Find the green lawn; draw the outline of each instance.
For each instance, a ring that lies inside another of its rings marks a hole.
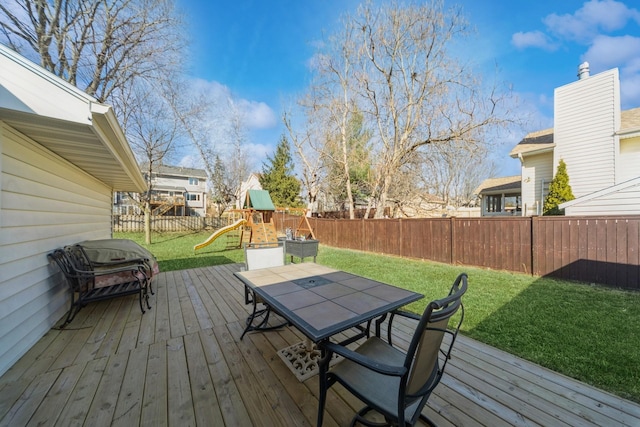
[[[412,311],[421,312],[428,301],[443,296],[460,271],[469,274],[469,289],[463,300],[466,308],[463,334],[623,397],[640,403],[640,292],[628,292],[528,275],[463,266],[455,266],[332,248],[321,245],[317,263],[368,277],[425,294],[426,298],[409,306]],[[152,245],[146,247],[157,256],[162,271],[167,271],[243,261],[243,254],[241,249],[227,250],[225,236],[194,254],[193,246],[205,240],[210,233],[179,234],[154,233]],[[119,233],[113,237],[132,239],[142,244],[144,239],[141,233]]]

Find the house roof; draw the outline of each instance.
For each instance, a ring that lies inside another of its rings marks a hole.
[[[622,139],[640,136],[640,107],[629,110],[623,111],[621,114],[621,127],[618,133]]]
[[[159,175],[169,175],[189,177],[194,177],[206,179],[207,177],[206,171],[203,169],[189,168],[185,167],[164,165],[160,165],[156,167],[154,172]]]
[[[146,184],[131,149],[111,107],[101,103],[72,85],[47,71],[8,48],[0,43],[0,120],[86,172],[115,190],[124,191],[142,192],[146,190]]]
[[[550,150],[555,147],[555,143],[553,141],[553,128],[549,128],[543,130],[532,132],[526,135],[523,140],[518,143],[511,151],[509,155],[514,158],[520,154],[536,152],[542,152]]]
[[[509,155],[515,159],[520,154],[526,154],[541,153],[555,148],[553,128],[549,128],[529,133],[512,149]],[[621,125],[618,134],[622,137],[631,137],[640,136],[640,107],[621,112]]]
[[[250,207],[257,210],[264,211],[275,211],[275,206],[272,201],[268,191],[264,190],[247,190],[247,196],[245,200],[245,207]]]
[[[479,185],[473,193],[477,195],[484,194],[499,194],[507,192],[521,192],[521,176],[519,175],[514,176],[491,178],[485,180]]]
[[[159,191],[172,191],[186,193],[187,191],[185,187],[181,186],[157,185],[159,186],[154,186],[153,189]]]

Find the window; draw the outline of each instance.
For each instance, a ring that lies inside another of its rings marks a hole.
[[[486,212],[500,212],[501,210],[502,202],[502,196],[500,195],[488,195],[487,198]]]
[[[189,185],[193,185],[194,186],[199,184],[199,182],[198,178],[189,178]]]
[[[186,200],[189,201],[199,201],[200,199],[200,194],[194,193],[188,193],[186,197]]]
[[[485,212],[488,213],[508,215],[515,215],[521,211],[521,196],[518,194],[498,194],[494,195],[486,195],[486,208]]]

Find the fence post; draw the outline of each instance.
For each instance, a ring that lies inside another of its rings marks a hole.
[[[456,221],[456,217],[451,217],[450,220],[450,237],[451,241],[450,246],[450,260],[449,264],[451,265],[455,265],[456,257],[456,234],[455,229]]]
[[[535,275],[538,269],[537,265],[538,261],[537,252],[537,248],[539,243],[537,235],[538,229],[539,228],[537,222],[539,221],[539,217],[535,216],[530,216],[530,224],[531,246],[531,275]]]

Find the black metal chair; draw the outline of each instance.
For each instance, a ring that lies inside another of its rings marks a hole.
[[[402,426],[413,426],[419,418],[431,425],[435,424],[421,413],[431,393],[438,384],[444,373],[445,368],[464,317],[464,309],[461,299],[467,289],[467,275],[462,273],[455,280],[447,296],[429,303],[421,316],[400,311],[393,312],[388,325],[388,343],[378,337],[371,337],[354,351],[335,343],[327,342],[322,344],[323,354],[319,375],[320,387],[318,426],[322,425],[327,392],[330,386],[338,382],[365,403],[365,407],[356,414],[351,425],[358,423],[371,426],[393,425]],[[419,320],[406,354],[391,344],[391,331],[393,319],[397,314]],[[364,417],[373,410],[384,417],[385,423],[374,422]],[[334,353],[345,358],[329,370],[329,362]],[[459,309],[461,313],[456,317],[452,329],[448,328],[450,319]],[[450,340],[443,340],[445,335],[450,335]]]
[[[96,265],[92,263],[82,247],[78,245],[72,245],[56,250],[48,255],[49,259],[56,263],[65,277],[71,289],[71,304],[65,321],[61,327],[62,328],[72,321],[81,308],[90,302],[103,300],[121,296],[137,294],[141,311],[144,315],[143,298],[149,310],[151,307],[148,300],[148,285],[149,281],[146,272],[147,264],[142,260],[136,261],[129,260],[125,263],[113,263]],[[111,276],[115,277],[115,275],[122,275],[112,285],[96,286],[96,279],[100,277]]]

